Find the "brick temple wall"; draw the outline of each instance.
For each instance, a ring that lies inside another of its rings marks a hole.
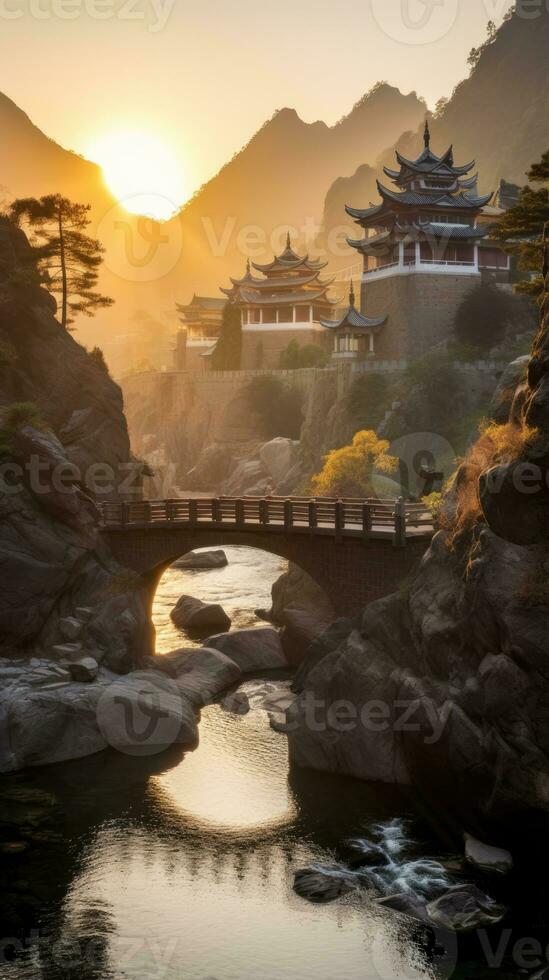
[[[427,352],[453,333],[456,310],[462,301],[480,281],[480,275],[457,276],[446,274],[409,274],[384,278],[362,284],[362,312],[369,316],[388,314],[388,321],[375,339],[376,356],[380,358],[413,360]]]

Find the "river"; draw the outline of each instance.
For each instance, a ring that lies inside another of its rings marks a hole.
[[[253,703],[249,714],[238,717],[213,704],[202,712],[199,749],[184,756],[178,749],[154,758],[136,759],[109,751],[81,761],[16,774],[3,784],[16,793],[47,794],[51,804],[44,821],[37,812],[35,840],[26,852],[6,856],[4,864],[22,895],[25,942],[12,962],[10,943],[4,940],[0,962],[1,980],[242,980],[412,980],[416,978],[481,975],[475,971],[452,973],[454,963],[442,965],[424,944],[415,925],[376,905],[375,893],[349,894],[330,905],[314,905],[297,896],[292,889],[294,871],[312,861],[332,862],[346,837],[369,834],[374,825],[388,826],[396,817],[409,821],[410,839],[421,842],[421,853],[445,851],[407,793],[390,787],[370,786],[347,778],[289,769],[286,737],[271,730],[266,714],[253,700],[266,678],[251,679],[242,685]],[[280,572],[280,561],[248,549],[229,549],[229,568],[193,574],[171,569],[161,583],[154,611],[162,651],[182,645],[182,636],[169,622],[169,606],[186,590],[205,599],[221,599],[237,625],[252,625],[255,606],[268,606],[271,583]],[[281,676],[272,683],[287,687],[289,681]]]

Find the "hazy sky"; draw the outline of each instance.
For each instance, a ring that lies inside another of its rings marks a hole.
[[[165,142],[185,174],[185,186],[189,193],[218,169],[276,109],[292,105],[306,121],[336,122],[377,81],[386,80],[406,92],[416,89],[432,106],[465,75],[468,51],[484,39],[489,18],[499,23],[511,0],[0,0],[0,89],[24,109],[41,129],[64,146],[85,154],[108,132],[136,128]]]

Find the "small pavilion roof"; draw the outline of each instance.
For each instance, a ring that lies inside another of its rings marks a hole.
[[[336,321],[322,319],[319,321],[323,327],[332,330],[351,328],[355,331],[360,330],[364,330],[370,332],[379,330],[384,325],[387,320],[387,315],[375,318],[366,317],[357,310],[355,304],[355,296],[352,282],[351,281],[349,297],[349,306],[342,318]]]

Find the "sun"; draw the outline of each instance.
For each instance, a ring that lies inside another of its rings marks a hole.
[[[184,175],[174,155],[163,142],[152,134],[133,130],[112,132],[101,137],[90,148],[87,155],[101,166],[106,184],[122,205],[130,212],[149,216],[158,220],[166,220],[174,214],[186,199]]]

